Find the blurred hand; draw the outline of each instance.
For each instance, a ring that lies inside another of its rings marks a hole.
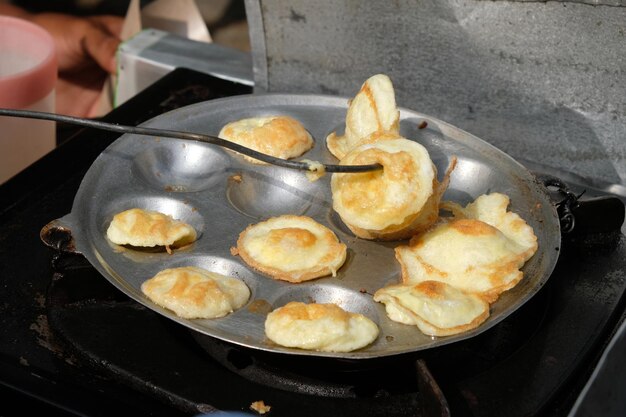
[[[59,79],[56,86],[56,113],[85,117],[96,117],[98,99],[105,80],[109,74],[115,74],[116,70],[115,55],[120,42],[119,37],[123,23],[123,17],[105,15],[86,17],[80,17],[58,13],[42,13],[32,14],[16,6],[0,2],[0,13],[28,20],[41,26],[51,34],[55,42],[59,67]]]
[[[59,79],[56,86],[56,113],[85,117],[92,117],[96,116],[98,98],[105,80],[109,74],[115,74],[116,70],[115,55],[120,42],[119,37],[124,18],[116,16],[105,16],[79,17],[55,13],[40,13],[32,16],[31,21],[43,27],[52,35],[56,45],[59,68]]]

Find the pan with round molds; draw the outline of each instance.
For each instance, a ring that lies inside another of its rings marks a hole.
[[[131,298],[175,322],[196,332],[236,344],[270,352],[357,360],[390,356],[432,348],[474,336],[496,325],[532,297],[548,278],[556,262],[560,240],[558,218],[545,190],[526,169],[503,152],[474,136],[437,119],[408,109],[399,108],[398,135],[424,147],[440,181],[455,158],[456,165],[441,200],[455,202],[463,209],[480,195],[498,191],[510,197],[510,210],[520,215],[536,233],[538,249],[522,268],[523,278],[491,304],[489,317],[479,326],[459,334],[431,337],[417,328],[390,320],[382,303],[374,301],[373,296],[380,288],[401,283],[401,266],[395,257],[395,247],[408,244],[408,240],[382,241],[359,238],[334,210],[329,174],[312,182],[301,172],[268,165],[253,164],[227,150],[209,144],[126,134],[116,140],[95,160],[83,179],[70,212],[58,221],[72,231],[76,247],[103,276]],[[348,105],[346,97],[292,94],[267,94],[231,97],[192,105],[156,117],[144,124],[150,127],[217,134],[227,121],[278,113],[294,118],[311,134],[314,146],[300,157],[324,163],[337,163],[337,159],[327,150],[325,139],[331,132],[343,135]],[[273,279],[249,265],[240,257],[230,254],[241,232],[251,225],[282,215],[305,216],[331,230],[346,247],[345,261],[335,272],[309,281],[295,283]],[[349,352],[319,351],[281,346],[268,340],[264,328],[267,313],[293,302],[337,305],[346,312],[362,314],[377,325],[380,334],[370,344]],[[250,296],[242,306],[219,318],[187,319],[152,301],[141,290],[142,284],[164,269],[194,267],[240,280],[249,290]],[[198,236],[193,243],[172,253],[135,250],[113,244],[106,238],[106,231],[115,214],[134,207],[166,214],[193,227]]]

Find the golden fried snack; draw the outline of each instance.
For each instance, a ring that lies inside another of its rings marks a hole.
[[[436,281],[423,281],[416,284],[392,285],[378,290],[374,295],[374,300],[385,304],[387,315],[391,320],[410,325],[416,325],[423,333],[433,336],[447,336],[461,333],[476,328],[489,317],[489,304],[482,298],[474,294],[467,293],[445,283]]]
[[[442,201],[441,208],[452,212],[455,218],[478,219],[498,229],[506,236],[510,239],[516,242],[524,248],[524,261],[528,260],[537,251],[538,247],[537,239],[532,228],[516,213],[507,210],[510,203],[510,198],[504,194],[496,192],[479,196],[474,202],[470,203],[464,208],[457,203],[449,201]]]
[[[315,303],[307,304],[300,302],[290,302],[284,306],[276,309],[268,314],[265,323],[265,334],[270,340],[279,345],[287,347],[328,352],[349,352],[367,346],[375,340],[379,333],[379,328],[372,320],[361,314],[348,312],[335,304],[319,304]]]
[[[140,288],[146,296],[155,303],[172,311],[181,318],[194,319],[198,318],[207,319],[222,317],[243,306],[248,300],[251,292],[244,282],[238,279],[205,270],[201,268],[191,266],[165,269],[143,283]]]
[[[453,203],[447,203],[447,207],[454,207],[457,213],[453,219],[446,219],[426,232],[415,236],[408,245],[395,248],[396,256],[401,265],[403,283],[410,284],[432,280],[444,282],[467,292],[478,294],[489,302],[494,302],[501,293],[515,286],[523,277],[522,266],[537,251],[537,240],[531,227],[515,213],[507,212],[508,198],[501,194],[492,194],[479,197],[475,202],[464,209]],[[502,230],[484,221],[489,221],[502,228]],[[469,218],[459,217],[466,214]]]
[[[313,147],[314,142],[310,134],[299,121],[291,117],[282,115],[273,115],[248,118],[230,122],[223,127],[217,136],[221,138],[278,158],[287,159],[294,158],[302,155]],[[246,155],[243,155],[247,161],[261,165],[265,163]]]
[[[389,132],[399,134],[399,112],[396,106],[394,89],[389,77],[383,74],[376,74],[365,81],[360,90],[351,101],[347,112],[344,135],[340,136],[333,132],[326,139],[328,149],[336,158],[341,159],[352,149],[362,143],[363,139],[375,133]]]
[[[456,163],[454,159],[440,184],[437,179],[437,171],[426,149],[416,142],[398,136],[394,139],[386,136],[385,139],[363,144],[354,149],[340,161],[341,165],[353,165],[377,163],[383,165],[383,170],[354,174],[333,174],[331,180],[333,207],[347,226],[359,237],[366,239],[395,240],[408,238],[432,225],[438,219],[440,198],[447,187],[450,175]]]
[[[271,411],[271,406],[265,404],[263,400],[258,400],[260,401],[256,401],[252,402],[249,408],[254,411],[261,415],[268,413]]]
[[[330,275],[335,276],[337,271],[343,264],[346,258],[347,249],[345,244],[341,243],[332,231],[309,217],[290,215],[277,216],[249,226],[238,236],[237,247],[232,250],[233,254],[238,255],[251,267],[276,279],[296,283]]]
[[[197,233],[193,227],[183,222],[176,220],[170,216],[159,212],[146,210],[138,208],[133,208],[119,213],[114,216],[106,232],[108,239],[112,242],[119,245],[129,245],[137,247],[149,247],[162,246],[166,247],[168,251],[173,247],[180,247],[196,241]]]

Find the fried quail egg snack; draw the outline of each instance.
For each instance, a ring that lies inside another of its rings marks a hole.
[[[348,352],[365,347],[374,341],[379,333],[379,328],[372,320],[361,314],[348,312],[335,304],[319,304],[315,303],[307,304],[300,302],[291,302],[268,313],[265,323],[265,334],[270,340],[279,345],[287,347],[328,352]]]
[[[133,208],[119,213],[114,216],[106,232],[108,239],[112,242],[119,245],[128,245],[136,247],[147,247],[164,246],[169,252],[171,247],[182,247],[195,241],[197,237],[197,233],[193,227],[168,215],[155,211],[151,211],[138,208]]]
[[[152,301],[156,304],[173,311],[179,317],[189,319],[211,319],[225,316],[244,305],[250,297],[250,291],[246,284],[238,279],[205,270],[201,268],[191,266],[166,269],[141,284],[141,291]]]
[[[302,155],[313,147],[314,142],[310,134],[299,121],[291,117],[282,115],[273,115],[248,118],[231,122],[225,125],[217,135],[221,138],[269,155],[284,159],[294,158]],[[243,155],[246,160],[252,163],[261,164],[265,163],[247,155]]]
[[[357,94],[351,101],[347,112],[344,135],[340,136],[333,132],[326,139],[328,149],[336,158],[341,159],[352,149],[362,143],[362,140],[375,133],[389,132],[399,134],[399,112],[396,106],[395,95],[392,83],[388,76],[380,73],[367,79]]]
[[[489,304],[484,299],[477,295],[465,292],[445,283],[437,281],[423,281],[416,284],[392,285],[379,289],[374,295],[374,301],[384,303],[389,318],[394,321],[410,325],[415,325],[425,334],[432,336],[447,336],[461,333],[476,328],[489,317]]]
[[[464,208],[455,202],[445,201],[441,203],[441,208],[452,212],[455,218],[478,219],[498,229],[506,236],[510,239],[517,242],[524,250],[524,262],[534,255],[538,248],[537,238],[534,233],[533,229],[516,213],[507,210],[510,203],[510,199],[507,195],[500,193],[492,193],[479,196],[474,202],[470,203]]]
[[[232,253],[240,256],[251,267],[276,279],[296,283],[331,275],[335,276],[337,271],[343,264],[346,258],[347,249],[345,244],[341,243],[332,231],[309,217],[290,215],[277,216],[249,226],[239,235],[236,248],[233,248]]]
[[[341,165],[381,164],[384,169],[370,172],[345,174],[337,173],[332,175],[331,184],[333,208],[352,232],[357,236],[365,239],[394,240],[409,238],[418,232],[427,228],[437,220],[439,212],[439,201],[448,184],[448,179],[456,160],[454,160],[441,183],[437,179],[437,170],[430,158],[428,151],[421,144],[398,136],[394,139],[378,140],[360,145],[349,153],[341,161]]]
[[[454,203],[450,203],[458,213],[453,219],[445,219],[427,232],[414,236],[408,245],[400,246],[395,249],[396,257],[401,264],[402,280],[405,284],[413,284],[431,280],[443,282],[469,293],[474,293],[482,297],[488,302],[494,302],[502,292],[514,287],[523,277],[522,266],[537,251],[537,240],[531,227],[515,213],[507,212],[508,198],[501,194],[493,194],[480,197],[466,208],[462,208]],[[501,229],[487,222],[491,222],[503,229]]]

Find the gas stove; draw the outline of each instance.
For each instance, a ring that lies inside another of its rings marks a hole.
[[[195,415],[220,410],[256,414],[248,407],[257,400],[271,406],[269,417],[330,415],[353,416],[568,416],[626,315],[626,249],[623,225],[623,204],[603,190],[567,180],[573,177],[565,171],[550,172],[545,181],[560,201],[564,222],[571,213],[577,221],[572,233],[564,234],[557,267],[545,286],[531,300],[498,325],[476,337],[415,355],[403,355],[390,360],[353,363],[312,358],[293,358],[255,351],[192,332],[140,305],[117,290],[80,255],[66,252],[67,235],[39,235],[45,225],[69,212],[81,179],[95,158],[118,136],[113,133],[81,129],[72,134],[60,147],[0,187],[0,263],[2,269],[0,361],[0,389],[5,407],[14,406],[22,413],[41,411],[54,415],[103,416],[121,412],[153,416]],[[179,67],[108,114],[103,120],[124,124],[137,124],[174,108],[219,97],[251,93],[251,87]]]

